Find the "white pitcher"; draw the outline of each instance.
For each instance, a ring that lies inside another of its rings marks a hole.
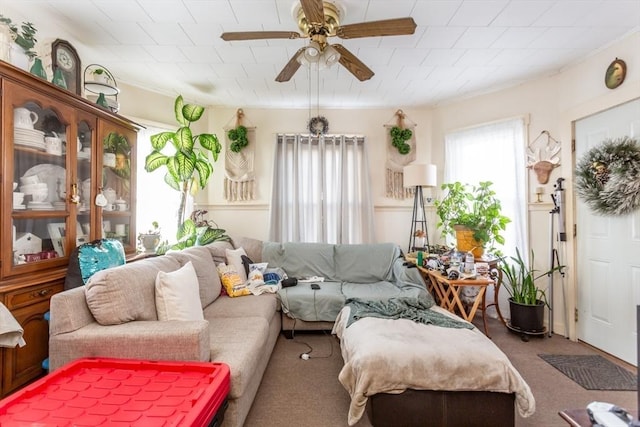
[[[34,112],[26,108],[19,107],[14,109],[14,127],[22,128],[27,129],[33,129],[35,124],[38,120],[38,115]]]

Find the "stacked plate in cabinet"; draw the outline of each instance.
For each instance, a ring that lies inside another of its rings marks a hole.
[[[31,129],[15,127],[14,130],[14,144],[40,150],[45,152],[44,132],[35,129]]]

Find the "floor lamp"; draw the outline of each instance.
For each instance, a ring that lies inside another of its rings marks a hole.
[[[415,246],[416,230],[423,230],[425,234],[425,245],[427,252],[429,249],[429,241],[427,223],[424,207],[423,191],[423,187],[436,187],[436,173],[437,175],[436,165],[423,163],[413,163],[404,167],[403,172],[403,177],[404,187],[415,187],[413,209],[408,252],[423,248]]]

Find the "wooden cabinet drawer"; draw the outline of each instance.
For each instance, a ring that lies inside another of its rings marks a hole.
[[[13,310],[34,304],[44,301],[48,301],[54,294],[63,291],[63,283],[49,283],[29,287],[10,292],[5,295],[5,304],[9,310]]]

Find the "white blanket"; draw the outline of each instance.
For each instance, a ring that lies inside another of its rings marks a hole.
[[[471,391],[490,391],[516,394],[516,406],[521,416],[528,417],[535,412],[535,400],[528,385],[503,352],[478,329],[456,329],[420,324],[407,319],[392,320],[369,317],[356,321],[346,329],[350,308],[346,305],[339,314],[332,331],[340,338],[342,356],[345,363],[339,375],[339,380],[352,397],[348,417],[348,425],[354,425],[362,416],[369,396],[379,393],[401,393],[407,389],[426,390]],[[451,316],[449,312],[439,307],[431,308]]]
[[[26,343],[23,337],[24,330],[14,317],[6,306],[2,303],[0,303],[0,347],[13,348],[17,346],[23,347]]]

